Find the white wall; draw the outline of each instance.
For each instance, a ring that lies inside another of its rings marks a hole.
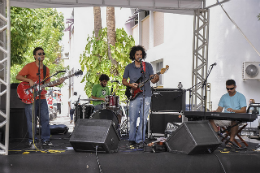
[[[193,16],[164,13],[164,43],[153,48],[147,51],[147,61],[151,62],[155,62],[163,58],[163,66],[169,65],[169,70],[164,74],[160,76],[163,80],[163,88],[177,88],[178,83],[182,82],[184,88],[186,89],[191,87],[192,79],[191,81],[192,74],[191,76],[192,70],[192,52],[193,20]],[[185,94],[188,95],[188,93]]]
[[[236,80],[237,84],[237,90],[245,95],[248,104],[249,99],[255,99],[256,102],[260,102],[260,81],[252,80],[243,81],[242,76],[242,65],[244,61],[255,61],[260,62],[260,58],[238,30],[231,22],[223,11],[219,5],[210,9],[209,49],[208,64],[209,65],[215,62],[218,64],[213,69],[207,81],[211,84],[211,98],[213,105],[213,111],[217,108],[220,97],[227,92],[225,84],[226,80],[231,78]],[[164,88],[176,88],[179,81],[182,82],[185,89],[191,87],[192,79],[191,71],[192,69],[192,49],[193,27],[193,16],[189,16],[165,13],[165,23],[164,44],[158,46],[148,51],[148,61],[153,62],[159,59],[163,58],[164,66],[168,64],[170,67],[169,71],[163,75]],[[223,4],[227,12],[242,30],[255,47],[260,51],[260,41],[259,37],[260,33],[260,22],[257,17],[260,12],[260,1],[256,0],[234,0]],[[258,124],[256,120],[251,126],[255,128]],[[189,103],[187,99],[185,103]]]
[[[212,93],[213,109],[217,108],[220,95],[226,92],[225,81],[230,78],[235,79],[237,83],[237,90],[245,95],[248,104],[250,98],[255,99],[256,102],[260,103],[260,88],[259,90],[260,81],[252,80],[243,81],[242,76],[242,65],[244,61],[255,61],[260,62],[260,58],[236,27],[230,21],[223,11],[220,6],[218,6],[211,9],[210,14],[210,30],[209,53],[209,65],[217,61],[217,66],[213,69],[208,81],[212,84]],[[230,16],[233,19],[256,48],[260,52],[260,41],[259,37],[260,33],[260,22],[257,17],[260,12],[260,1],[256,0],[238,0],[234,1],[230,1],[224,4],[224,8]],[[252,124],[257,126],[257,121]]]

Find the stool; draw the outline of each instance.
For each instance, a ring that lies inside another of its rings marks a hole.
[[[247,126],[247,123],[243,125],[238,127],[238,131],[235,136],[239,138],[241,142],[239,143],[235,138],[234,141],[240,148],[242,147],[241,143],[243,143],[247,148],[248,146],[248,145],[244,139],[241,139],[243,138],[239,135],[242,130]],[[230,131],[227,129],[230,127],[221,127],[221,129],[224,133],[225,132],[223,139],[222,137],[222,142],[227,139],[230,135]],[[224,143],[227,144],[228,140]]]

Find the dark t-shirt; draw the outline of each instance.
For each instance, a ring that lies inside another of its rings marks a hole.
[[[143,76],[143,74],[141,72],[141,68],[137,68],[134,63],[132,63],[127,65],[124,72],[123,78],[127,79],[130,78],[130,83],[135,83],[139,78]],[[151,64],[146,62],[146,66],[145,79],[147,79],[152,75],[154,74],[153,69]],[[145,88],[145,96],[147,97],[151,97],[152,95],[150,83],[150,81],[147,81],[144,86]],[[143,96],[140,93],[138,97]],[[143,90],[143,86],[141,89]],[[143,79],[142,81],[144,81]]]

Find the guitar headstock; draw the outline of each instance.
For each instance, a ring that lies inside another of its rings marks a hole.
[[[79,70],[74,73],[75,76],[82,75],[83,74],[82,70]]]
[[[160,74],[164,74],[169,68],[169,66],[167,64],[166,67],[161,69]]]

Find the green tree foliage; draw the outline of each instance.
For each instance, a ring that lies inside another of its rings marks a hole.
[[[12,7],[11,10],[11,74],[11,82],[18,82],[15,78],[18,72],[22,69],[24,65],[35,60],[32,53],[35,47],[42,47],[46,53],[45,57],[44,64],[50,68],[50,74],[52,74],[58,70],[64,69],[62,61],[57,62],[57,60],[60,60],[60,54],[61,48],[58,42],[62,39],[64,27],[64,18],[62,13],[58,13],[56,9],[50,9],[46,8],[42,9],[33,9]]]
[[[110,80],[119,80],[121,83],[125,67],[132,61],[129,59],[129,55],[130,49],[136,44],[132,36],[128,36],[124,29],[116,29],[116,42],[115,46],[111,46],[111,53],[113,58],[118,62],[118,66],[113,66],[111,62],[108,57],[107,29],[107,27],[99,31],[99,39],[95,38],[94,31],[92,37],[88,37],[87,44],[83,53],[80,58],[80,62],[82,71],[86,70],[86,74],[82,79],[81,83],[85,83],[85,92],[90,98],[93,85],[99,83],[99,76],[102,74],[107,74],[110,78]],[[111,83],[109,81],[108,85],[109,87],[113,86],[115,94],[120,96],[120,100],[124,100],[125,98],[124,94],[125,90],[125,86],[121,84]],[[119,72],[118,76],[113,76],[115,69]]]

